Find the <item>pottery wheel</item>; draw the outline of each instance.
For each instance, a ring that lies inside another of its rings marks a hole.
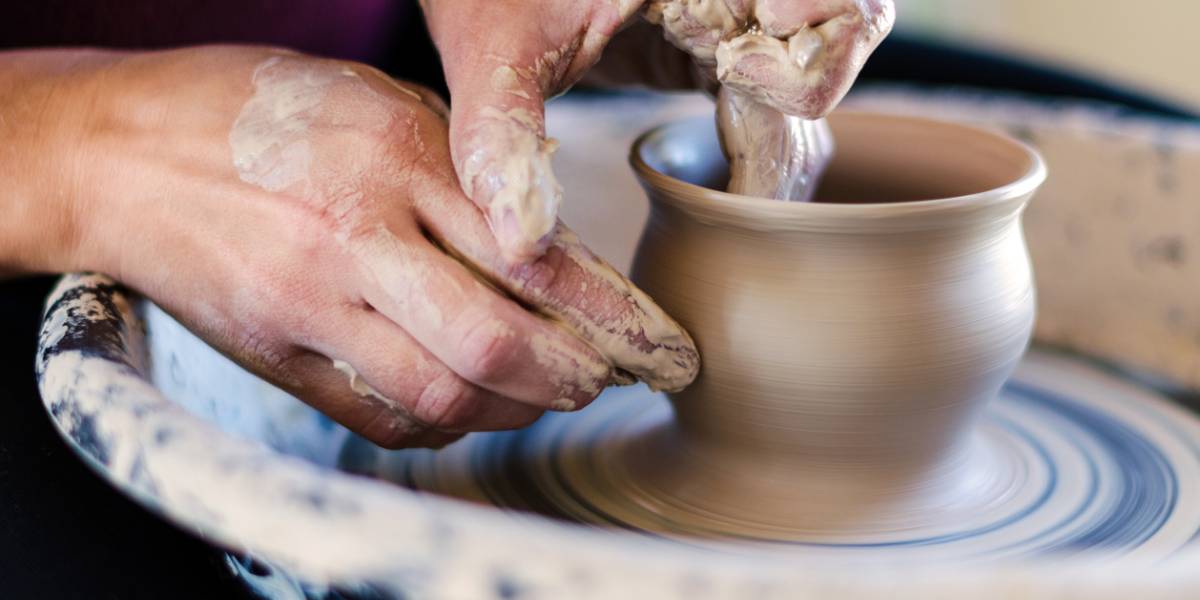
[[[951,483],[915,494],[912,501],[876,506],[868,500],[846,503],[842,514],[813,514],[812,506],[796,505],[792,523],[758,519],[746,506],[702,505],[721,477],[704,475],[703,467],[678,465],[692,486],[669,483],[678,474],[651,465],[670,465],[670,406],[664,397],[640,387],[611,390],[579,414],[550,414],[523,431],[475,434],[441,451],[378,452],[357,441],[347,445],[341,458],[345,469],[386,479],[420,490],[499,506],[520,519],[531,512],[594,525],[630,529],[691,544],[728,546],[729,541],[817,558],[955,559],[998,558],[1036,553],[1097,548],[1152,557],[1166,555],[1200,538],[1200,418],[1158,394],[1077,359],[1035,350],[1029,354],[999,397],[989,405],[978,427],[948,468]],[[719,498],[737,497],[737,491],[717,490]],[[813,487],[829,484],[818,478]]]

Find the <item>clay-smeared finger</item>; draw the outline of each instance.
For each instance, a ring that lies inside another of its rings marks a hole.
[[[511,265],[498,258],[494,243],[486,234],[486,224],[469,207],[454,203],[422,203],[418,205],[420,217],[431,234],[501,288],[550,317],[564,324],[602,353],[614,367],[660,390],[678,390],[690,384],[699,371],[699,355],[689,335],[645,294],[584,246],[573,232],[560,223],[544,256],[529,264]]]
[[[415,421],[436,430],[447,432],[488,431],[520,428],[534,422],[544,411],[536,407],[510,399],[466,381],[419,344],[406,332],[381,314],[367,306],[347,306],[337,315],[328,315],[324,323],[316,327],[317,348],[324,356],[336,357],[330,363],[344,374],[345,384],[360,396],[386,400],[399,406]]]
[[[452,158],[462,190],[484,213],[505,257],[512,262],[528,261],[541,255],[545,248],[562,200],[562,190],[552,170],[551,158],[557,144],[545,138],[543,104],[548,84],[562,74],[554,71],[572,59],[561,54],[545,56],[535,43],[541,37],[535,30],[517,32],[507,40],[518,40],[517,46],[489,51],[477,45],[472,52],[450,52],[451,59],[447,64],[447,77],[454,105],[449,122]],[[456,38],[457,32],[447,32],[442,37]],[[573,53],[578,49],[566,47],[562,53]]]
[[[461,264],[438,250],[415,232],[407,232],[403,241],[381,226],[350,241],[350,247],[362,269],[362,292],[365,300],[388,319],[401,327],[442,363],[465,380],[510,399],[547,409],[572,410],[588,404],[609,381],[609,363],[586,343],[562,327],[529,312],[482,282]],[[492,240],[477,210],[454,189],[452,198],[482,226],[482,235]]]
[[[462,434],[436,430],[416,419],[398,403],[364,388],[364,384],[351,385],[344,371],[328,358],[314,352],[302,352],[284,364],[285,372],[273,378],[280,387],[364,438],[382,447],[392,449],[411,447],[442,447],[460,438]]]
[[[543,106],[545,98],[568,88],[599,56],[601,47],[637,6],[637,2],[565,4],[563,13],[552,15],[556,22],[581,24],[581,28],[545,28],[542,20],[550,17],[531,10],[524,15],[520,4],[478,0],[446,6],[433,2],[425,6],[432,34],[441,52],[454,107],[450,119],[450,137],[453,162],[462,190],[484,211],[502,253],[509,262],[525,262],[540,256],[548,245],[562,199],[562,191],[550,165],[556,142],[545,138]]]
[[[694,58],[696,62],[714,73],[718,81],[785,114],[810,119],[822,117],[838,103],[853,82],[868,56],[891,29],[894,19],[893,0],[649,0],[644,13],[647,20],[661,27],[665,39]]]
[[[556,147],[555,142],[544,137],[543,113],[540,106],[532,108],[517,106],[508,109],[487,105],[468,108],[452,114],[452,135],[455,139],[454,163],[462,188],[485,213],[504,256],[513,263],[531,260],[543,253],[562,201],[562,190],[551,168],[551,156]]]

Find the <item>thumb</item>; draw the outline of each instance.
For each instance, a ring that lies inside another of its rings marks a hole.
[[[557,70],[560,64],[569,64],[575,49],[567,45],[562,51],[546,51],[543,35],[523,19],[494,20],[496,27],[482,33],[468,23],[437,27],[438,13],[429,16],[434,37],[442,53],[451,99],[450,135],[451,155],[462,189],[485,214],[503,255],[510,263],[524,263],[540,257],[550,241],[563,193],[550,165],[556,142],[545,138],[544,99],[548,89],[561,74]]]
[[[561,204],[562,190],[552,170],[550,158],[557,145],[554,140],[545,138],[543,101],[538,86],[511,67],[502,65],[494,68],[492,74],[481,80],[478,70],[450,87],[454,102],[450,123],[451,156],[463,191],[485,214],[505,258],[510,262],[521,263],[536,259],[545,251]]]
[[[484,83],[472,78],[450,88],[455,101],[450,117],[450,141],[451,155],[462,189],[485,214],[505,258],[514,263],[522,263],[539,257],[545,250],[562,202],[563,192],[551,168],[551,155],[557,143],[545,137],[545,116],[538,88],[520,77],[511,67],[499,66]]]
[[[549,245],[563,192],[551,168],[551,157],[557,143],[545,137],[544,99],[568,87],[598,58],[603,45],[638,4],[627,1],[615,9],[607,3],[595,6],[585,2],[558,3],[553,15],[530,4],[486,0],[445,7],[439,2],[426,2],[426,13],[433,38],[441,53],[452,100],[450,131],[451,156],[463,191],[484,212],[504,257],[511,263],[526,263],[541,256]]]

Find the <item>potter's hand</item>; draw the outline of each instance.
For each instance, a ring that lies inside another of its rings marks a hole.
[[[635,22],[617,37],[594,74],[594,84],[647,84],[659,87],[697,87],[703,85],[703,72],[774,105],[786,113],[813,119],[831,110],[851,84],[866,57],[890,29],[893,16],[891,0],[545,0],[427,0],[422,2],[433,38],[440,50],[452,96],[451,151],[463,190],[485,211],[505,257],[514,262],[531,260],[544,252],[553,231],[562,193],[549,164],[555,143],[545,138],[543,108],[545,99],[565,90],[593,66],[612,37],[643,8],[647,19],[661,25],[662,31]],[[663,33],[686,54],[663,44]]]
[[[681,387],[695,377],[697,358],[692,342],[662,311],[560,227],[549,235],[543,258],[517,267],[506,265],[480,211],[462,194],[450,162],[444,107],[434,95],[359,65],[264,49],[206,48],[150,54],[92,55],[83,67],[71,62],[52,77],[9,78],[5,144],[25,152],[0,154],[0,173],[18,192],[0,199],[11,216],[61,205],[45,222],[69,218],[65,258],[19,261],[0,255],[0,265],[35,270],[94,270],[111,274],[151,298],[219,350],[366,437],[386,447],[444,444],[466,431],[519,427],[535,420],[544,409],[571,410],[587,405],[610,381],[634,375],[662,388]],[[37,71],[40,53],[27,53],[27,70]],[[46,96],[12,97],[39,88]]]
[[[485,212],[505,257],[512,263],[532,260],[545,252],[555,227],[562,191],[551,169],[550,158],[555,142],[545,139],[543,105],[545,99],[570,87],[598,58],[605,43],[641,4],[638,0],[616,2],[606,0],[427,0],[422,2],[431,34],[441,54],[453,107],[450,123],[451,152],[463,191]]]
[[[718,81],[726,86],[785,114],[810,119],[823,117],[834,108],[848,90],[867,58],[891,29],[894,19],[894,8],[891,0],[649,0],[646,9],[647,19],[661,26],[666,39],[695,58],[700,65],[713,70]]]

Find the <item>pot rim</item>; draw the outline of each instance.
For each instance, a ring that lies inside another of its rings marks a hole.
[[[849,119],[871,119],[953,130],[978,138],[987,138],[991,143],[1023,154],[1028,160],[1028,166],[1021,175],[1005,184],[978,192],[950,197],[896,202],[845,203],[788,202],[736,194],[704,187],[666,174],[649,165],[643,157],[647,143],[669,129],[693,121],[708,120],[707,116],[675,120],[655,126],[639,135],[630,147],[629,162],[643,187],[649,192],[653,201],[660,201],[708,221],[713,220],[760,230],[852,229],[877,228],[887,221],[889,229],[899,221],[909,224],[903,229],[926,228],[935,224],[919,222],[934,215],[963,217],[968,214],[987,213],[1010,206],[1017,213],[1047,177],[1047,168],[1039,152],[1024,142],[996,131],[955,122],[912,116],[868,111],[838,110],[829,117],[834,121]]]

